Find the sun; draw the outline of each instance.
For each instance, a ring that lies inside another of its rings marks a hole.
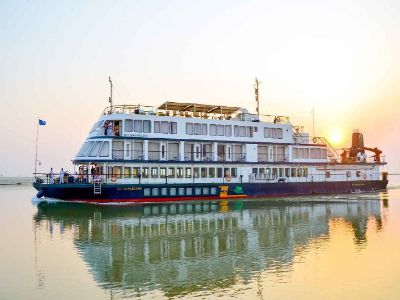
[[[342,144],[343,142],[343,135],[340,130],[336,129],[332,129],[329,134],[328,139],[331,144],[336,146]]]

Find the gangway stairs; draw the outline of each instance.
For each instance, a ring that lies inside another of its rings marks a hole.
[[[94,194],[97,195],[101,194],[101,182],[97,181],[95,181],[93,182]]]

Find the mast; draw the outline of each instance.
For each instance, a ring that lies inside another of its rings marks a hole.
[[[38,151],[38,145],[39,129],[39,118],[37,118],[37,124],[36,139],[36,143],[35,160],[35,168],[34,170],[35,176],[36,178],[37,167],[37,163],[38,159],[37,161]]]
[[[112,110],[113,105],[112,96],[112,87],[113,87],[111,78],[109,75],[110,90],[110,98],[109,96],[110,109]]]
[[[313,105],[312,110],[312,124],[313,138],[315,137],[315,109]]]
[[[255,92],[256,108],[256,112],[258,116],[260,115],[259,106],[259,84],[261,83],[256,77],[254,86]]]

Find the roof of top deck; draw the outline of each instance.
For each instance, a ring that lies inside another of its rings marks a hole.
[[[219,106],[213,105],[193,103],[189,103],[173,102],[167,101],[158,107],[159,110],[169,110],[185,112],[185,111],[196,112],[206,113],[227,114],[231,114],[240,110],[242,108],[238,107]]]

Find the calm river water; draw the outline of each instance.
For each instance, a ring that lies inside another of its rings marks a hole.
[[[393,188],[381,193],[349,195],[332,197],[303,197],[249,201],[228,201],[159,205],[148,205],[140,207],[113,207],[58,203],[37,206],[32,204],[33,190],[29,185],[0,187],[0,299],[74,299],[171,298],[302,299],[400,299],[400,189]]]

